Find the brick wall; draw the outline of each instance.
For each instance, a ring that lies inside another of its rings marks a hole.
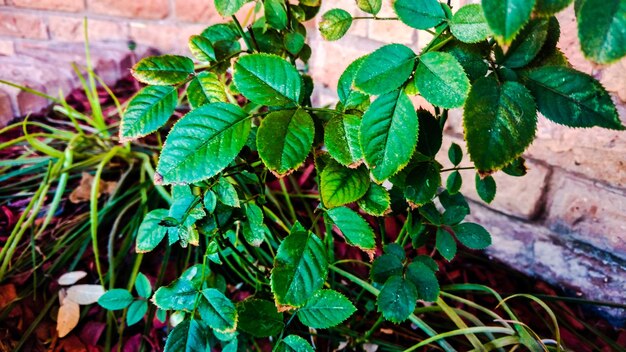
[[[600,129],[568,129],[541,118],[537,138],[526,154],[530,169],[527,177],[515,178],[499,173],[495,175],[499,193],[491,206],[482,203],[473,190],[473,174],[469,170],[464,173],[464,192],[473,200],[472,218],[484,224],[494,236],[494,245],[488,250],[489,254],[529,274],[539,276],[582,297],[625,303],[624,292],[626,285],[626,133]],[[67,92],[74,83],[68,62],[82,60],[82,18],[88,16],[90,37],[94,43],[97,67],[112,80],[125,72],[132,61],[128,59],[127,41],[132,40],[146,47],[154,47],[165,52],[186,52],[186,38],[213,23],[223,21],[216,13],[211,0],[0,0],[0,76],[51,92],[57,92],[60,86]],[[417,51],[429,41],[430,35],[410,29],[394,21],[356,21],[348,35],[337,42],[324,42],[315,30],[315,23],[309,23],[310,41],[314,51],[310,69],[316,83],[316,104],[333,104],[336,100],[335,86],[340,75],[349,62],[387,43],[394,42],[407,44]],[[594,76],[612,93],[622,119],[626,125],[626,59],[606,67],[587,62],[580,54],[572,8],[559,15],[562,37],[559,45],[576,68]],[[26,113],[47,102],[0,86],[0,117]],[[444,154],[452,141],[462,145],[461,111],[452,111],[446,132],[451,139],[444,146]],[[352,0],[325,1],[323,11],[333,7],[343,8],[359,16]],[[616,317],[626,320],[626,312],[615,309],[605,311]],[[385,1],[381,16],[392,16],[389,1]],[[424,101],[417,99],[415,104],[424,106]]]

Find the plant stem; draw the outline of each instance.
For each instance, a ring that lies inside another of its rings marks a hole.
[[[386,17],[368,16],[362,16],[358,17],[354,17],[351,19],[356,20],[397,20],[400,18],[396,17]]]
[[[246,36],[244,31],[243,28],[235,15],[231,16],[231,17],[234,23],[239,34],[243,39],[246,45],[246,46],[250,52],[255,50],[255,47],[253,47],[250,41],[250,38]],[[257,53],[259,51],[257,47],[256,49]]]
[[[453,171],[468,170],[472,170],[476,168],[472,166],[473,167],[458,167],[443,169],[440,170],[440,173]]]

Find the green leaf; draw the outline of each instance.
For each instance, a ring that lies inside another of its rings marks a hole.
[[[414,310],[418,299],[416,287],[413,283],[399,275],[390,277],[382,288],[377,299],[378,311],[381,312],[384,318],[392,322],[397,324],[405,321]]]
[[[169,334],[164,348],[164,352],[189,352],[206,351],[209,347],[208,334],[207,336],[208,331],[206,327],[197,320],[185,320],[176,326]]]
[[[356,212],[346,207],[340,207],[331,209],[326,212],[328,216],[341,232],[346,240],[348,244],[355,246],[369,253],[374,249],[376,245],[374,232],[366,221]]]
[[[104,293],[98,300],[98,304],[104,308],[108,310],[119,310],[123,309],[127,307],[133,302],[134,298],[128,290],[124,289],[113,289]]]
[[[427,221],[424,223],[429,223],[435,225],[442,225],[442,217],[440,213],[433,203],[429,202],[430,203],[425,204],[418,209],[419,214]]]
[[[412,72],[415,64],[415,54],[409,47],[399,44],[389,44],[382,47],[365,57],[358,70],[354,82],[357,87],[366,93],[374,95],[384,94],[392,91],[398,88],[408,79]]]
[[[418,206],[428,203],[434,198],[441,183],[441,179],[440,168],[438,164],[433,162],[428,162],[424,163],[419,163],[406,172],[406,177],[404,189],[404,195],[406,199],[415,205]]]
[[[462,66],[451,54],[443,52],[429,52],[420,56],[420,61],[415,73],[415,81],[421,95],[429,102],[434,105],[449,109],[450,108],[461,107],[467,98],[470,88],[470,82]]]
[[[302,324],[311,328],[320,329],[330,328],[339,324],[351,316],[356,310],[353,304],[343,295],[333,290],[324,289],[316,291],[303,307],[298,310],[297,315]]]
[[[485,63],[484,57],[490,55],[484,51],[485,48],[489,50],[489,47],[481,44],[477,45],[466,44],[457,42],[454,42],[445,46],[443,50],[454,56],[463,67],[471,82],[486,76],[489,67],[486,61]]]
[[[471,249],[483,249],[491,245],[491,237],[487,230],[480,225],[473,223],[468,222],[457,225],[452,228],[457,238],[462,244]]]
[[[215,176],[233,161],[244,146],[251,129],[251,125],[246,112],[237,106],[225,103],[214,103],[197,108],[186,115],[175,125],[169,134],[160,157],[155,178],[156,184],[191,183],[199,181]]]
[[[219,201],[223,204],[232,207],[240,207],[239,202],[239,198],[237,192],[235,188],[227,179],[222,177],[218,181],[212,189],[215,193]]]
[[[452,144],[448,151],[448,155],[449,159],[454,166],[458,166],[461,162],[463,157],[463,152],[461,148],[458,144],[454,143],[452,143]]]
[[[385,245],[384,245],[383,249],[384,253],[390,254],[395,256],[402,260],[406,259],[406,255],[405,250],[401,245],[397,243],[392,242]]]
[[[266,23],[270,26],[278,30],[282,30],[287,28],[288,19],[286,6],[284,0],[264,0],[265,17]]]
[[[284,326],[282,313],[279,313],[274,303],[262,299],[249,298],[237,305],[239,316],[238,329],[259,338],[279,335]]]
[[[201,72],[191,80],[187,89],[187,94],[191,107],[194,109],[207,104],[219,102],[227,102],[228,100],[225,87],[216,74],[209,72]]]
[[[468,207],[462,206],[449,206],[444,212],[442,219],[444,224],[449,225],[455,225],[461,222],[469,213]]]
[[[547,39],[549,19],[534,19],[529,22],[520,33],[520,35],[513,41],[508,49],[503,61],[502,64],[510,68],[519,68],[527,65],[537,56]]]
[[[583,52],[587,58],[597,62],[606,64],[616,61],[626,55],[626,19],[626,2],[622,0],[584,0],[581,4],[576,12],[578,23],[578,34]]]
[[[144,218],[138,230],[135,250],[138,253],[144,253],[152,251],[163,239],[168,232],[168,228],[160,225],[161,221],[168,216],[168,210],[164,209],[155,209],[148,213]]]
[[[203,36],[199,35],[194,35],[190,37],[188,45],[190,50],[193,55],[198,61],[205,62],[211,62],[216,61],[216,55],[214,50],[213,45],[209,39]]]
[[[237,324],[237,311],[234,305],[226,296],[216,289],[212,288],[201,290],[203,297],[206,299],[201,299],[198,310],[203,321],[210,327],[222,332],[228,332],[235,331]]]
[[[414,262],[423,264],[433,272],[437,272],[439,269],[437,262],[429,256],[425,255],[418,255],[412,259],[413,261]]]
[[[470,156],[478,170],[486,171],[499,169],[508,164],[520,155],[533,140],[536,129],[537,121],[536,109],[533,97],[525,87],[516,82],[508,81],[501,84],[492,78],[488,77],[477,80],[473,85],[465,105],[464,120],[465,137]]]
[[[152,286],[148,278],[142,273],[138,273],[134,285],[135,289],[140,297],[144,298],[148,298],[151,296],[152,292]]]
[[[363,117],[361,125],[360,140],[366,162],[375,180],[381,182],[392,176],[408,164],[417,144],[418,128],[418,122],[417,115],[409,98],[404,92],[398,90],[381,96],[375,100]]]
[[[373,281],[381,284],[386,282],[390,277],[398,275],[402,275],[403,271],[403,265],[402,260],[395,255],[391,254],[383,254],[374,260],[370,272],[370,276]]]
[[[509,164],[502,169],[502,171],[508,175],[512,176],[517,177],[525,176],[527,173],[527,168],[525,164],[525,160],[523,157],[519,157]]]
[[[482,4],[486,20],[495,36],[496,40],[502,45],[506,45],[510,44],[517,34],[528,21],[534,6],[536,0],[483,0]]]
[[[481,199],[487,203],[491,203],[494,199],[496,194],[496,185],[495,181],[492,176],[488,176],[481,178],[480,174],[476,172],[475,178],[475,182],[476,190]]]
[[[253,203],[247,203],[244,207],[245,213],[248,221],[243,223],[242,231],[245,239],[251,245],[257,247],[261,245],[265,237],[265,232],[263,220],[264,218],[263,211],[260,207]]]
[[[438,228],[436,234],[436,249],[446,260],[451,261],[457,253],[457,245],[455,240],[453,236],[449,232],[442,228]]]
[[[305,42],[305,37],[299,33],[295,32],[293,33],[289,33],[285,34],[283,42],[285,47],[289,53],[293,55],[297,55],[303,49]]]
[[[329,120],[324,129],[324,143],[330,155],[341,164],[347,166],[354,166],[358,164],[363,157],[363,152],[359,140],[360,127],[361,123],[361,117],[354,115],[336,115]]]
[[[347,11],[337,8],[330,10],[323,15],[319,25],[319,29],[322,36],[325,40],[332,41],[337,40],[343,37],[351,26],[352,22],[352,16]]]
[[[458,193],[462,185],[462,177],[459,171],[454,171],[447,177],[446,187],[451,195],[452,194]]]
[[[180,277],[168,285],[158,288],[152,298],[153,303],[160,309],[169,310],[182,310],[193,311],[201,284],[202,272],[202,265],[195,265],[186,270]],[[204,270],[209,271],[206,267]]]
[[[445,14],[441,5],[437,0],[396,0],[393,4],[394,9],[401,21],[411,27],[418,29],[427,29],[437,25],[446,19]]]
[[[420,262],[413,262],[407,266],[406,278],[414,284],[417,289],[418,299],[420,299],[429,302],[435,302],[439,295],[440,287],[434,272],[426,265]]]
[[[420,108],[417,112],[419,123],[419,128],[417,150],[425,156],[428,157],[435,157],[441,148],[443,136],[440,121],[429,112]]]
[[[215,0],[215,6],[219,14],[224,17],[228,17],[233,15],[245,4],[247,0]]]
[[[313,352],[315,351],[311,345],[307,341],[301,337],[296,335],[290,335],[279,341],[277,345],[274,350],[276,352]]]
[[[203,202],[203,204],[207,212],[207,213],[211,214],[215,211],[217,204],[217,198],[216,194],[212,191],[211,190],[207,190],[204,195]]]
[[[260,105],[277,106],[281,106],[297,104],[300,100],[302,88],[302,80],[296,68],[284,59],[278,56],[270,54],[252,54],[241,57],[235,65],[234,82],[241,93],[250,100]]]
[[[174,85],[184,82],[188,77],[194,73],[194,64],[192,60],[184,56],[170,55],[165,55],[161,56],[154,56],[145,58],[139,61],[131,70],[132,75],[140,82],[151,85]]]
[[[271,273],[271,285],[275,300],[280,311],[303,306],[313,293],[322,287],[326,278],[328,267],[327,257],[323,243],[317,236],[309,232],[294,232],[282,241],[278,249],[274,262],[274,267]]]
[[[355,108],[359,109],[359,106],[366,105],[365,110],[369,104],[369,95],[363,93],[354,89],[354,84],[357,73],[366,57],[365,55],[350,64],[342,74],[338,82],[337,91],[340,102],[344,105],[344,109]]]
[[[369,184],[369,188],[363,197],[358,200],[357,203],[362,210],[368,214],[374,216],[382,216],[389,212],[391,203],[390,198],[389,192],[383,186],[373,183]]]
[[[555,14],[566,8],[573,0],[536,0],[535,8],[535,12],[543,16],[550,16]]]
[[[305,160],[309,153],[312,146],[315,134],[315,128],[314,123],[310,115],[302,109],[295,110],[282,110],[270,113],[262,121],[257,133],[257,148],[260,156],[264,163],[271,171],[279,176],[283,176],[288,174],[299,167]]]
[[[369,13],[375,15],[380,11],[382,4],[382,0],[356,0],[356,3],[359,9],[367,13]]]
[[[606,128],[620,130],[624,129],[614,104],[610,96],[598,81],[588,75],[570,68],[553,66],[535,69],[528,72],[524,75],[526,85],[534,96],[539,110],[544,116],[557,123],[572,127],[587,127],[598,126]]]
[[[479,4],[472,4],[461,7],[454,15],[450,23],[450,29],[454,36],[461,41],[467,43],[476,43],[482,41],[488,37],[491,33],[483,12],[482,6]]]
[[[147,301],[141,300],[137,300],[139,301],[135,301],[129,306],[126,317],[126,325],[131,326],[142,320],[146,314],[148,310],[148,305]]]
[[[354,202],[361,198],[367,192],[370,182],[369,172],[365,166],[363,165],[355,169],[351,169],[343,166],[336,162],[330,162],[322,171],[320,177],[320,192],[323,203],[327,208],[332,208]]]
[[[177,92],[175,88],[171,86],[147,86],[142,89],[130,102],[122,117],[120,128],[120,140],[123,142],[145,136],[155,131],[166,123],[174,111],[177,105]]]

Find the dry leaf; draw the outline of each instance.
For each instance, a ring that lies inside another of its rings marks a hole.
[[[367,343],[365,344],[363,344],[363,350],[367,352],[375,352],[378,350],[379,346],[375,344]]]
[[[65,301],[70,300],[77,303],[82,305],[86,305],[96,303],[101,296],[105,293],[104,288],[100,285],[75,285],[67,288],[67,297]]]
[[[64,274],[57,280],[60,285],[65,286],[73,285],[74,284],[78,281],[83,278],[87,275],[87,273],[83,271],[75,271],[73,272],[69,272]]]
[[[61,305],[58,312],[57,321],[57,331],[60,338],[66,336],[78,323],[80,315],[80,309],[79,304],[67,298],[66,297]]]
[[[94,176],[83,171],[82,176],[80,183],[78,187],[74,189],[70,195],[69,200],[73,203],[78,203],[90,200],[91,193],[91,189],[93,182]],[[104,181],[100,180],[100,185],[99,190],[98,197],[102,194],[109,194],[113,192],[117,186],[117,182]]]

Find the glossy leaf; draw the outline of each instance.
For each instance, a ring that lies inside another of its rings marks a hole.
[[[177,105],[177,93],[175,88],[171,86],[147,86],[142,89],[130,102],[122,117],[119,134],[122,142],[142,137],[152,133],[165,124],[173,113]]]
[[[290,335],[279,341],[274,350],[276,352],[313,352],[315,351],[311,345],[307,341],[301,337],[296,335]]]
[[[487,176],[483,178],[476,172],[475,178],[475,182],[476,190],[481,199],[487,203],[491,203],[494,199],[496,194],[496,185],[495,181],[492,176]]]
[[[469,210],[463,206],[449,206],[444,212],[442,218],[444,224],[449,225],[455,225],[463,221],[465,217],[469,214]]]
[[[435,302],[439,295],[440,289],[438,281],[433,271],[426,265],[420,262],[415,262],[415,261],[407,266],[406,278],[414,284],[417,289],[418,299],[420,299],[429,302]]]
[[[215,103],[200,107],[187,114],[177,123],[169,134],[159,160],[154,181],[159,184],[184,183],[191,183],[199,181],[215,176],[233,161],[243,147],[251,130],[251,126],[247,113],[237,106],[224,103]]]
[[[303,48],[305,44],[305,37],[299,33],[295,32],[293,33],[289,33],[285,34],[283,42],[285,47],[289,53],[293,55],[297,55]]]
[[[539,53],[545,42],[548,34],[548,19],[534,19],[527,24],[516,39],[511,44],[507,51],[502,64],[510,68],[519,68],[528,65],[537,55]]]
[[[278,56],[270,54],[252,54],[241,57],[235,65],[234,82],[239,90],[245,97],[254,102],[261,105],[276,106],[280,106],[297,104],[300,100],[302,88],[302,80],[297,70],[286,60]]]
[[[271,274],[271,287],[277,305],[280,311],[291,308],[295,308],[303,306],[313,293],[322,287],[325,281],[328,268],[327,258],[324,246],[317,236],[309,232],[293,232],[280,243],[274,262],[274,267]]]
[[[199,35],[194,35],[190,37],[188,45],[190,50],[193,55],[198,61],[205,62],[211,62],[216,60],[216,55],[213,46],[212,42],[207,38],[203,36]]]
[[[375,183],[371,183],[367,191],[363,197],[359,199],[357,203],[362,210],[368,214],[374,216],[382,216],[389,212],[391,203],[390,198],[389,192],[382,186]]]
[[[320,329],[330,328],[339,324],[351,316],[356,310],[353,304],[343,295],[333,290],[326,289],[316,291],[311,298],[307,301],[305,305],[298,310],[297,315],[302,324],[311,328]]]
[[[126,325],[131,326],[142,320],[146,314],[148,310],[148,305],[147,301],[142,300],[138,300],[133,302],[129,307],[126,316]]]
[[[583,52],[587,58],[600,63],[610,63],[616,61],[626,55],[626,12],[626,2],[622,0],[587,0],[579,2],[581,3],[576,13],[578,21],[578,34]]]
[[[276,29],[281,30],[287,28],[288,19],[286,6],[284,0],[265,0],[263,3],[265,11],[265,19],[267,24]]]
[[[458,193],[462,185],[462,177],[459,171],[454,171],[449,174],[449,175],[446,182],[446,187],[450,194],[454,194]]]
[[[458,166],[461,162],[463,157],[463,152],[461,148],[458,144],[452,142],[451,146],[448,151],[448,156],[450,161],[454,166]]]
[[[366,251],[372,251],[376,245],[374,232],[366,221],[358,214],[354,211],[346,207],[340,207],[331,209],[326,212],[328,216],[341,232],[346,240],[347,243]]]
[[[437,192],[438,187],[441,185],[441,179],[440,168],[436,163],[431,162],[419,163],[409,170],[407,170],[404,188],[404,197],[413,204],[419,206],[428,203],[433,199]]]
[[[237,307],[239,317],[238,328],[239,329],[255,337],[266,337],[278,335],[282,330],[284,326],[282,313],[278,313],[275,303],[255,298],[249,298],[238,304]]]
[[[536,0],[535,8],[535,12],[543,16],[550,16],[559,12],[564,9],[570,4],[571,4],[573,0]]]
[[[427,29],[437,25],[446,19],[445,14],[440,4],[437,0],[396,0],[393,4],[394,10],[402,22],[413,28],[420,29]]]
[[[215,7],[219,14],[224,17],[228,17],[233,15],[245,4],[247,0],[215,0]]]
[[[237,311],[234,305],[226,296],[216,289],[212,288],[208,288],[201,291],[204,299],[201,299],[198,310],[203,321],[210,327],[222,332],[226,332],[235,331],[237,324]]]
[[[396,256],[392,254],[383,254],[377,258],[373,263],[370,272],[370,278],[375,282],[380,283],[384,283],[391,277],[397,275],[402,275],[404,267],[401,259]]]
[[[597,126],[619,130],[624,129],[610,96],[598,81],[588,75],[570,68],[554,66],[550,67],[544,67],[529,71],[525,76],[525,83],[534,96],[539,110],[544,116],[557,123],[573,127],[588,127]]]
[[[401,260],[405,260],[406,258],[406,254],[405,250],[400,244],[393,242],[383,245],[383,249],[384,253],[393,255],[397,257]]]
[[[329,120],[324,129],[324,143],[330,155],[337,161],[343,165],[352,167],[358,164],[363,157],[363,153],[359,139],[361,120],[360,116],[352,115],[336,115]]]
[[[475,81],[465,105],[464,118],[465,137],[470,156],[476,167],[480,170],[497,170],[508,164],[520,155],[533,140],[537,123],[536,109],[533,97],[527,89],[519,83],[508,81],[500,84],[490,77]]]
[[[442,129],[440,125],[440,121],[429,112],[420,108],[417,112],[419,124],[419,128],[417,150],[426,157],[435,157],[441,148],[443,136]]]
[[[485,77],[489,68],[488,64],[484,61],[483,57],[487,55],[484,45],[475,45],[460,43],[454,43],[452,44],[446,45],[443,50],[454,56],[464,69],[469,78],[472,82],[478,79]]]
[[[370,181],[369,173],[366,167],[363,165],[356,169],[351,169],[334,162],[330,162],[322,171],[320,177],[320,194],[324,205],[329,208],[332,208],[354,202],[361,198],[367,191],[369,187]]]
[[[361,110],[365,110],[369,104],[369,95],[363,93],[354,89],[354,84],[357,73],[366,57],[365,55],[350,64],[342,74],[338,82],[337,91],[340,102],[344,105],[344,109],[355,108]],[[361,106],[365,106],[365,109],[360,109]]]
[[[384,94],[392,91],[398,88],[408,79],[412,72],[415,64],[415,54],[409,47],[399,44],[388,44],[378,49],[365,57],[358,70],[354,82],[356,87],[369,94],[376,95]]]
[[[337,8],[330,10],[323,15],[319,25],[320,32],[323,38],[329,41],[337,40],[343,37],[352,25],[352,16],[347,11]]]
[[[446,260],[451,261],[455,256],[457,252],[457,245],[455,240],[453,236],[449,232],[442,228],[438,228],[436,235],[436,249]]]
[[[486,20],[499,43],[502,45],[509,45],[515,37],[526,23],[528,22],[536,0],[483,0],[482,4]]]
[[[152,251],[164,238],[168,231],[167,227],[159,225],[168,215],[168,210],[164,209],[155,209],[148,213],[144,218],[138,230],[135,250],[138,253],[144,253]]]
[[[201,72],[191,80],[187,89],[187,94],[191,107],[195,109],[203,105],[219,102],[227,102],[228,100],[225,87],[216,74],[209,72]]]
[[[379,13],[382,5],[382,0],[356,0],[356,3],[359,9],[367,13],[368,13],[375,15]]]
[[[481,225],[473,223],[464,223],[454,226],[453,229],[457,238],[462,244],[471,249],[483,249],[491,245],[491,237],[489,233]]]
[[[98,300],[98,304],[104,308],[108,310],[120,310],[125,308],[129,306],[133,302],[134,298],[128,290],[122,289],[113,289],[104,293]]]
[[[143,83],[153,85],[174,85],[184,82],[188,77],[194,73],[194,65],[192,60],[184,56],[170,55],[157,56],[146,57],[133,66],[131,73],[137,80]]]
[[[371,106],[362,118],[360,140],[365,160],[375,180],[381,182],[392,176],[408,164],[417,144],[418,128],[417,116],[412,104],[407,95],[401,91],[395,91],[379,97]]]
[[[193,311],[200,289],[202,274],[202,265],[197,265],[188,269],[177,279],[168,285],[158,288],[152,298],[152,301],[158,308],[166,310],[182,310]]]
[[[263,215],[263,211],[260,207],[253,203],[247,203],[244,207],[245,213],[248,221],[243,224],[242,230],[244,237],[249,244],[253,246],[257,247],[261,245],[265,237],[265,231],[263,223],[264,216]]]
[[[412,282],[399,275],[390,277],[382,288],[377,299],[378,311],[381,312],[384,318],[392,322],[397,324],[405,321],[414,310],[418,299],[416,287]]]
[[[420,56],[420,61],[415,73],[416,84],[422,96],[433,105],[445,108],[453,108],[462,106],[466,99],[470,89],[470,82],[462,66],[451,54],[443,52],[429,52]]]
[[[315,133],[315,128],[314,123],[310,115],[305,111],[301,109],[295,110],[283,110],[274,112],[267,115],[263,120],[257,132],[257,148],[260,156],[266,166],[273,172],[279,176],[283,176],[290,173],[295,169],[302,165],[309,153],[312,146]]]
[[[152,286],[149,279],[142,273],[138,273],[137,277],[136,277],[134,286],[136,291],[139,296],[146,299],[150,297],[152,293]]]
[[[208,346],[208,332],[206,327],[197,320],[185,320],[177,325],[169,334],[164,348],[164,352],[188,352],[205,351]]]
[[[236,190],[234,186],[227,179],[222,177],[218,181],[212,189],[215,193],[219,201],[223,204],[232,207],[239,207],[239,198]]]
[[[477,43],[487,38],[491,32],[484,16],[483,10],[481,4],[470,4],[460,8],[454,15],[450,23],[450,29],[454,36],[461,41],[467,43]]]

